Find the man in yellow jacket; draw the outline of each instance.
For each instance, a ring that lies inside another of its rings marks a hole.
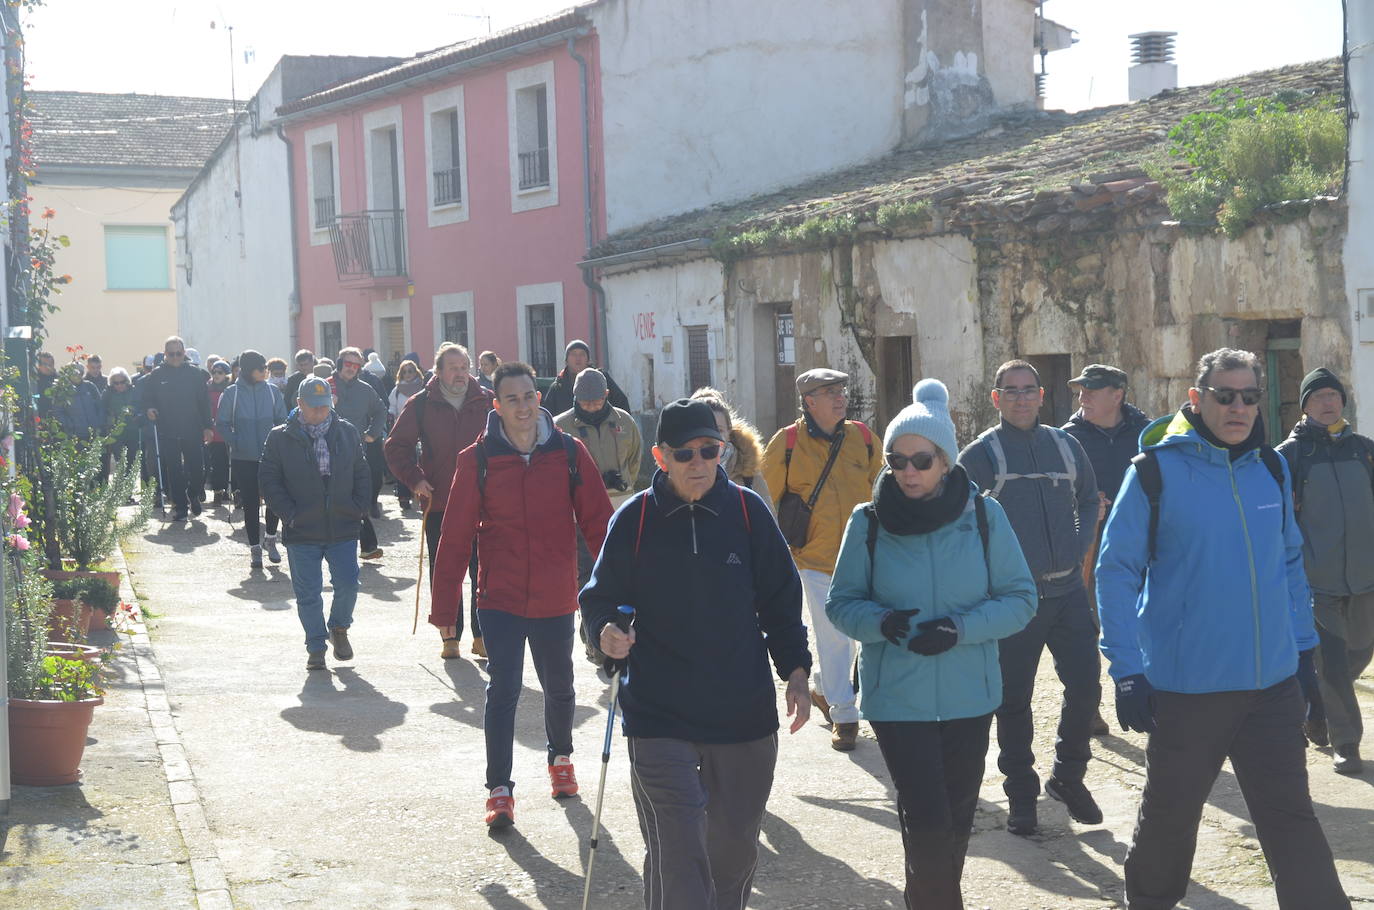
[[[832,747],[842,752],[855,748],[859,718],[851,676],[855,642],[832,625],[824,612],[827,594],[846,524],[855,505],[871,501],[873,484],[883,465],[883,455],[868,427],[858,421],[846,420],[848,374],[820,367],[804,373],[795,380],[801,401],[801,418],[778,431],[765,449],[763,472],[767,487],[775,498],[779,523],[788,541],[801,576],[806,604],[816,641],[817,670],[812,698],[832,727]]]

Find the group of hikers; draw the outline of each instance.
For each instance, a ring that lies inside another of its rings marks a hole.
[[[311,671],[354,656],[348,634],[358,590],[358,558],[377,551],[369,531],[382,463],[420,506],[431,565],[431,613],[445,659],[461,657],[464,575],[473,655],[487,658],[485,823],[495,829],[514,824],[513,734],[527,645],[544,697],[549,792],[557,800],[579,792],[572,760],[576,634],[589,658],[617,676],[634,800],[645,845],[646,908],[744,908],[749,897],[778,751],[777,673],[792,734],[819,709],[840,752],[860,747],[859,721],[868,722],[893,782],[904,850],[907,907],[962,908],[960,884],[994,718],[1011,834],[1035,834],[1041,789],[1084,826],[1104,818],[1084,780],[1093,736],[1108,732],[1101,716],[1100,654],[1107,657],[1119,727],[1148,735],[1145,786],[1124,872],[1127,905],[1135,910],[1175,907],[1187,890],[1201,812],[1225,759],[1231,761],[1283,908],[1349,908],[1307,787],[1306,741],[1331,749],[1336,773],[1360,774],[1362,723],[1354,685],[1374,654],[1374,443],[1345,422],[1346,388],[1330,370],[1313,370],[1298,389],[1303,418],[1277,450],[1265,444],[1263,371],[1253,353],[1224,348],[1204,355],[1181,409],[1152,421],[1127,401],[1127,373],[1092,363],[1069,383],[1081,407],[1062,429],[1039,423],[1045,389],[1033,364],[1019,359],[1000,365],[991,382],[999,423],[960,448],[945,384],[926,378],[880,436],[848,415],[848,375],[816,368],[796,377],[800,415],[766,443],[718,390],[703,388],[658,412],[651,454],[656,470],[640,484],[641,432],[621,391],[577,340],[547,396],[530,365],[491,359],[477,374],[464,346],[441,345],[426,378],[418,363],[388,431],[371,388],[357,385],[369,358],[349,347],[326,378],[300,359],[280,393],[260,355],[246,350],[213,419],[178,410],[185,345],[171,338],[139,404],[163,430],[160,454],[190,463],[188,434],[167,428],[168,418],[225,438],[246,516],[263,496],[270,532],[280,523]],[[1046,647],[1064,689],[1052,764],[1043,784],[1034,767],[1032,706],[1037,667]],[[198,511],[193,492],[163,467],[177,511]],[[326,616],[321,566],[328,563],[334,593]]]

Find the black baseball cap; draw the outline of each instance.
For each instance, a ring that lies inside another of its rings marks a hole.
[[[1094,390],[1108,387],[1125,388],[1127,384],[1127,374],[1121,369],[1106,364],[1090,364],[1085,366],[1079,376],[1068,381],[1068,385],[1080,385],[1086,388]]]
[[[724,442],[715,420],[715,416],[710,406],[700,400],[682,398],[668,404],[661,410],[657,433],[657,442],[675,448],[683,446],[692,439],[707,437]]]

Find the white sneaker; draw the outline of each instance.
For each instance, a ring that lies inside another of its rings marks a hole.
[[[262,545],[270,561],[274,564],[280,564],[282,560],[281,554],[278,545],[278,535],[264,535]]]

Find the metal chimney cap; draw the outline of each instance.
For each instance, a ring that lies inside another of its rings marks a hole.
[[[1132,63],[1139,64],[1173,63],[1174,55],[1174,39],[1178,33],[1170,31],[1154,31],[1134,34],[1129,36],[1132,46]]]

